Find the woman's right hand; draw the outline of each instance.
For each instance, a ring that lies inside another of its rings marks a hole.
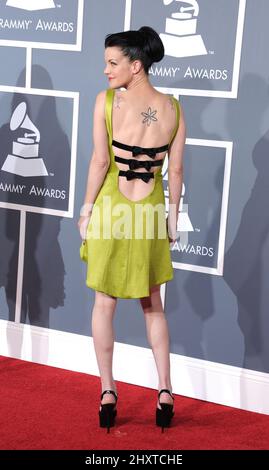
[[[80,216],[78,223],[78,227],[82,240],[86,240],[87,230],[88,225],[90,220],[91,215],[86,215],[88,216]]]

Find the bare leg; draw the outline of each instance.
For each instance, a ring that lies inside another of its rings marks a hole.
[[[172,390],[171,384],[170,369],[169,342],[170,344],[167,322],[163,308],[160,293],[160,286],[155,286],[151,289],[149,297],[140,298],[141,305],[144,313],[148,340],[153,352],[159,379],[158,389],[167,389]],[[171,404],[174,402],[168,393],[163,393],[161,396],[161,402]]]
[[[94,345],[101,381],[101,385],[102,391],[109,389],[116,391],[116,385],[113,378],[112,367],[113,360],[114,340],[113,320],[117,301],[117,298],[108,295],[102,292],[96,291],[95,298],[95,302],[92,313],[92,332]],[[105,394],[102,400],[102,404],[115,402],[115,397],[111,394]]]

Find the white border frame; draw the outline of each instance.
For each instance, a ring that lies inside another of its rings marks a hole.
[[[223,275],[225,243],[228,211],[228,206],[230,182],[232,159],[233,143],[229,141],[208,140],[198,139],[191,139],[186,139],[186,144],[189,145],[213,147],[226,149],[224,172],[223,189],[221,207],[218,248],[217,267],[213,268],[178,262],[173,261],[172,263],[174,268],[197,272],[212,274],[221,276]]]
[[[230,91],[205,90],[201,89],[181,88],[154,87],[158,90],[165,93],[171,93],[175,95],[198,96],[208,97],[227,98],[237,98],[238,94],[239,77],[241,57],[243,35],[245,15],[246,4],[246,0],[238,0],[239,2],[238,18],[237,27],[235,46],[235,50],[233,68],[232,87]],[[132,0],[126,0],[125,11],[124,30],[127,30],[131,28],[131,20]]]
[[[24,47],[22,48],[28,47],[40,49],[58,50],[69,51],[82,51],[82,40],[83,22],[84,0],[78,0],[77,29],[77,33],[76,44],[52,43],[47,43],[31,41],[17,40],[0,40],[0,46],[19,47]]]
[[[74,211],[75,182],[76,170],[77,147],[78,129],[79,105],[79,92],[62,91],[42,89],[37,89],[26,87],[0,86],[0,92],[17,93],[23,93],[23,94],[70,98],[73,99],[73,109],[72,132],[70,171],[68,211],[32,206],[25,205],[18,203],[0,202],[0,207],[5,208],[32,212],[72,218]]]

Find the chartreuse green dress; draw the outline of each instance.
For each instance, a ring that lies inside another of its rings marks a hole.
[[[176,124],[169,143],[159,148],[142,148],[115,141],[112,134],[112,108],[115,89],[107,89],[105,110],[107,131],[109,140],[110,166],[94,204],[87,230],[86,240],[81,243],[80,250],[80,258],[87,263],[86,285],[93,289],[118,298],[142,298],[150,295],[150,288],[173,279],[173,270],[171,258],[169,241],[166,226],[165,201],[162,179],[162,169],[163,159],[153,160],[158,153],[168,149],[178,129],[180,114],[179,102],[172,96],[176,112]],[[133,201],[124,196],[118,186],[118,177],[125,177],[129,180],[135,178],[142,178],[146,185],[150,178],[155,178],[153,189],[146,197],[137,201]],[[112,146],[132,151],[132,158],[128,159],[116,156],[113,151]],[[123,162],[129,168],[125,171],[119,169],[115,161]],[[150,157],[145,161],[137,160],[136,156],[144,154]],[[145,172],[136,172],[135,168],[145,168]],[[150,171],[152,166],[157,167],[157,172]]]

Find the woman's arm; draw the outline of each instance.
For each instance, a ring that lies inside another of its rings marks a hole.
[[[94,109],[93,130],[93,151],[89,166],[86,190],[83,205],[80,212],[81,216],[78,222],[78,225],[82,238],[85,239],[86,230],[94,203],[105,178],[107,172],[110,165],[110,157],[108,147],[107,132],[105,118],[105,103],[106,91],[102,91],[97,95]]]
[[[169,198],[168,228],[169,238],[169,242],[176,240],[176,230],[178,218],[178,213],[181,194],[182,190],[183,174],[183,155],[186,136],[186,129],[183,111],[180,105],[180,117],[178,129],[168,153],[168,176]]]

